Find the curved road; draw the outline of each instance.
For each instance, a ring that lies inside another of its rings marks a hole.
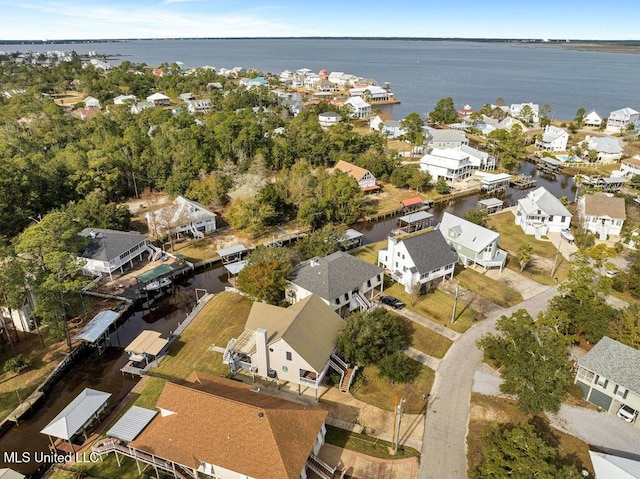
[[[498,309],[489,314],[485,320],[475,325],[455,341],[439,365],[427,410],[421,460],[418,475],[419,479],[465,479],[467,466],[466,455],[466,437],[468,428],[470,395],[472,387],[474,374],[482,362],[483,355],[476,345],[476,341],[485,334],[494,332],[497,319],[504,315],[509,315],[520,309],[525,309],[534,317],[541,311],[546,309],[549,300],[557,294],[557,287],[553,287],[508,309]]]

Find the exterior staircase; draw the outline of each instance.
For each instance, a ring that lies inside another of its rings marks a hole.
[[[352,367],[336,355],[332,353],[330,360],[330,367],[337,372],[341,374],[339,389],[343,392],[348,392],[353,381],[356,372],[359,366]]]
[[[344,471],[337,471],[337,467],[333,467],[321,460],[313,454],[310,454],[307,460],[307,468],[314,472],[323,479],[335,479],[338,477],[344,477]]]
[[[368,311],[376,307],[377,305],[372,303],[359,291],[355,291],[353,294],[353,298],[355,299],[359,306],[361,311]]]

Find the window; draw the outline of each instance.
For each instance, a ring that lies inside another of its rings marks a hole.
[[[552,222],[553,220],[553,215],[549,216],[549,222]]]
[[[596,379],[596,383],[597,385],[603,387],[601,388],[606,388],[608,383],[608,380],[605,378],[601,376],[597,376]]]
[[[291,361],[292,361],[292,353],[290,352],[286,352],[286,360]]]
[[[400,255],[400,252],[397,252],[397,256],[400,257],[401,253]]]
[[[624,399],[627,397],[628,390],[625,388],[621,386],[616,385],[615,392],[614,390],[615,395],[616,395]]]
[[[340,303],[340,298],[336,298],[335,301],[336,305],[339,305]]]
[[[345,293],[344,295],[344,299],[347,300],[349,299],[349,297],[348,293]]]
[[[402,255],[402,259],[404,260],[405,259],[405,255],[403,253]]]
[[[367,287],[368,287],[370,288],[372,284],[370,279],[369,281],[368,279],[367,283]]]
[[[282,366],[282,371],[283,373],[287,373],[288,371],[288,367],[286,366]]]

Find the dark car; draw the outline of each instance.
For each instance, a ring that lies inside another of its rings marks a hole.
[[[379,297],[379,301],[384,304],[390,306],[395,309],[402,309],[405,305],[405,304],[396,298],[395,298],[391,296],[383,295]]]

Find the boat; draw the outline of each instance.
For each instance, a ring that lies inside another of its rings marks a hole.
[[[148,283],[144,288],[147,291],[154,291],[167,287],[171,286],[172,282],[170,278],[166,277],[165,277],[158,280],[155,280]]]

